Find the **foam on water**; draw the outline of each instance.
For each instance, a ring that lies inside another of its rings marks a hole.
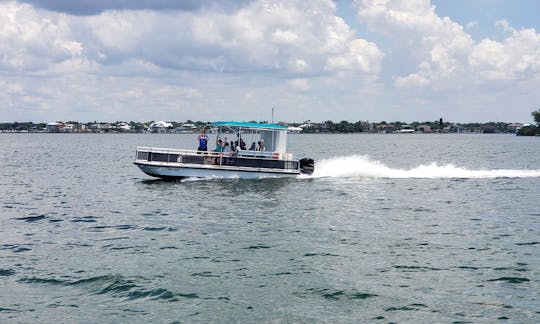
[[[356,177],[379,178],[483,178],[513,178],[540,177],[540,170],[521,170],[503,169],[481,170],[471,170],[455,166],[451,164],[439,165],[435,162],[425,165],[421,165],[415,168],[409,170],[405,169],[391,168],[378,161],[374,161],[365,156],[351,155],[353,156],[343,156],[326,159],[316,163],[314,174],[311,177],[319,178],[324,177],[334,177],[339,178],[343,177],[352,178]]]

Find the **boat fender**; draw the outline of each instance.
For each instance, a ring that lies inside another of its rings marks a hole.
[[[278,152],[273,152],[272,155],[272,159],[279,159],[280,153]]]

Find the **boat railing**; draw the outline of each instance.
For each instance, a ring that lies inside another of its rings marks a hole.
[[[153,153],[171,154],[188,155],[203,155],[213,157],[236,157],[245,158],[268,159],[291,160],[293,159],[293,155],[289,153],[285,153],[265,151],[239,150],[236,152],[225,152],[207,151],[203,151],[184,149],[161,148],[151,147],[137,147],[137,151]]]
[[[292,160],[292,154],[260,151],[241,150],[233,153],[226,152],[204,151],[165,148],[145,147],[138,147],[136,153],[136,160],[161,164],[176,163],[204,165],[249,167],[262,168],[293,169],[298,169],[299,165],[298,161]]]

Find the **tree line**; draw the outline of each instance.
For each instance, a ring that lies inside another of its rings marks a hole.
[[[531,113],[531,114],[536,125],[531,124],[521,128],[518,130],[517,135],[524,136],[540,136],[540,109],[539,109],[532,112]]]
[[[540,109],[531,113],[536,124],[523,125],[512,123],[498,122],[476,123],[454,123],[442,120],[418,122],[407,123],[399,121],[388,122],[384,121],[378,122],[359,121],[355,122],[351,122],[344,120],[337,122],[329,120],[321,122],[312,122],[309,120],[302,123],[282,123],[289,126],[301,127],[303,133],[352,133],[369,132],[373,133],[388,132],[396,132],[405,129],[410,129],[416,132],[434,133],[465,132],[488,133],[516,133],[519,135],[540,135]],[[135,122],[137,121],[123,122],[118,121],[109,123],[93,121],[95,122],[82,123],[75,121],[61,122],[64,124],[74,125],[75,129],[96,130],[95,125],[100,125],[107,124],[107,128],[97,128],[100,130],[115,131],[119,130],[118,125],[129,125],[129,132],[145,132],[153,122]],[[33,122],[5,122],[0,124],[0,131],[23,132],[38,132],[46,130],[47,124],[42,122],[35,123]],[[193,131],[199,131],[203,128],[208,128],[211,123],[207,122],[188,120],[184,122],[171,121],[172,126],[171,130],[182,128],[183,125],[194,125]],[[261,121],[265,123],[268,121]]]

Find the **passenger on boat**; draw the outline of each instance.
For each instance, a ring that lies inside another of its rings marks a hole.
[[[217,139],[216,143],[216,147],[214,151],[217,152],[223,152],[223,141],[221,139]]]
[[[254,151],[256,148],[256,143],[254,142],[253,141],[249,149],[250,151]]]
[[[258,146],[257,151],[265,151],[265,149],[264,140],[262,139],[258,142]]]
[[[209,139],[208,135],[205,133],[205,129],[203,127],[202,133],[199,135],[198,140],[199,144],[198,149],[198,151],[206,151],[208,150],[207,145],[207,143]]]
[[[240,149],[242,150],[246,150],[246,144],[241,138],[240,140]]]
[[[227,156],[231,156],[232,154],[232,152],[230,144],[228,142],[224,141],[223,151],[224,155],[223,153],[221,160],[222,158],[222,164],[226,164],[228,159]]]
[[[214,152],[215,152],[219,153],[223,152],[223,147],[224,149],[223,142],[221,139],[217,138],[216,141],[216,146]],[[219,157],[215,157],[213,160],[213,164],[219,164]],[[222,154],[218,154],[220,155]]]
[[[224,143],[223,152],[229,154],[233,151],[232,150],[231,147],[229,143],[225,141]]]

